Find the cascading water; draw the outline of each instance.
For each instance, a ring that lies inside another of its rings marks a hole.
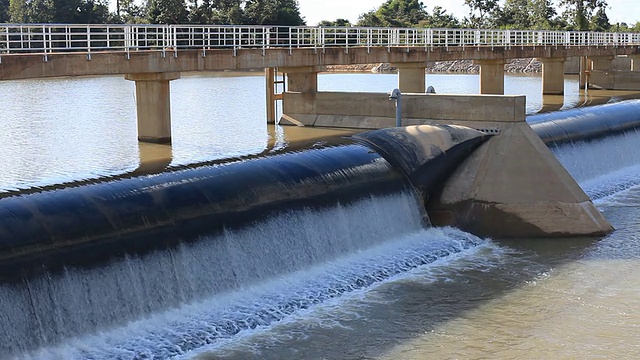
[[[621,134],[589,141],[580,141],[558,145],[552,145],[551,149],[554,154],[593,201],[636,185],[640,184],[640,153],[636,150],[638,142],[640,142],[640,130],[629,130]]]
[[[0,335],[3,357],[33,358],[98,359],[125,358],[169,358],[208,344],[214,344],[241,333],[268,326],[300,310],[393,276],[479,244],[479,239],[456,230],[424,229],[422,215],[414,195],[410,191],[363,199],[354,203],[321,210],[306,210],[280,213],[244,229],[227,231],[206,241],[184,244],[170,251],[158,251],[143,257],[127,257],[114,261],[107,266],[88,270],[68,269],[63,273],[34,279],[27,283],[0,287],[0,319],[4,326]]]

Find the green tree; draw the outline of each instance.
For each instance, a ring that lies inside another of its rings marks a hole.
[[[419,24],[421,27],[436,28],[460,28],[460,21],[453,15],[446,12],[443,8],[439,6],[435,6],[431,14],[428,14],[426,19],[420,22]]]
[[[538,30],[549,29],[554,29],[557,25],[556,12],[550,0],[506,0],[504,7],[499,13],[502,16],[494,21],[498,27],[516,29],[534,29]]]
[[[489,14],[498,12],[500,9],[498,4],[498,0],[465,0],[465,5],[470,8],[470,17],[466,20],[472,27],[483,28],[488,27],[491,23],[491,19],[489,16]]]
[[[9,22],[10,18],[9,11],[10,4],[10,0],[0,0],[0,23],[5,23]]]
[[[606,8],[607,4],[605,0],[560,0],[559,4],[566,8],[564,16],[569,25],[570,29],[574,30],[587,31],[590,27],[590,20],[594,11],[600,8]]]
[[[149,0],[148,5],[148,11],[147,16],[150,23],[155,24],[178,24],[187,22],[188,16],[185,0]]]
[[[378,8],[360,15],[357,25],[364,26],[375,26],[398,27],[411,27],[416,26],[422,21],[427,20],[428,16],[423,3],[418,0],[387,0]]]
[[[254,25],[282,25],[293,26],[304,25],[304,20],[300,14],[300,7],[297,0],[248,0],[244,6],[247,23]]]
[[[357,24],[358,26],[371,27],[380,27],[385,26],[382,19],[377,16],[376,10],[372,10],[367,12],[360,15]]]
[[[609,19],[604,8],[599,8],[596,12],[591,19],[590,28],[592,31],[603,32],[609,31],[612,27],[609,21]]]
[[[211,23],[216,24],[244,24],[246,21],[245,13],[243,7],[243,0],[214,0],[212,6]]]
[[[9,7],[8,13],[9,17],[11,23],[23,23],[27,21],[27,6],[25,0],[9,0]]]
[[[340,18],[333,21],[324,20],[320,21],[317,25],[319,26],[334,27],[347,27],[351,26],[351,24],[349,20]]]

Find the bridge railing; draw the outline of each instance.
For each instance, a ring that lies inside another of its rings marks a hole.
[[[234,55],[239,48],[260,48],[264,50],[275,48],[310,48],[319,49],[329,47],[451,47],[456,46],[469,47],[498,46],[502,47],[525,46],[640,46],[640,33],[613,33],[521,30],[450,29],[354,27],[308,27],[197,25],[87,25],[65,24],[0,24],[0,54],[27,53],[47,54],[57,52],[76,52],[117,51],[127,52],[148,50],[175,51],[182,49],[234,49]]]

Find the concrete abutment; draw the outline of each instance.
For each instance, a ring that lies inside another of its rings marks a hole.
[[[419,94],[403,94],[403,125],[461,125],[495,135],[465,160],[444,185],[442,192],[427,201],[426,207],[433,223],[439,226],[455,226],[479,235],[506,238],[585,236],[598,236],[611,232],[612,228],[575,181],[525,121],[525,96]],[[317,126],[374,129],[395,126],[395,110],[386,93],[355,93],[317,92],[313,94],[288,92],[284,94],[285,100],[284,114],[281,123],[302,126]]]
[[[180,78],[180,72],[163,72],[161,73],[144,73],[126,74],[125,79],[135,81],[136,93],[136,103],[138,136],[138,140],[143,142],[162,143],[171,143],[171,121],[170,98],[170,81]]]

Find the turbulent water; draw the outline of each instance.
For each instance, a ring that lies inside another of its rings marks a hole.
[[[403,359],[640,358],[638,305],[640,280],[636,270],[640,264],[640,155],[636,149],[640,134],[632,132],[616,137],[566,145],[552,150],[617,230],[605,239],[531,240],[511,242],[478,238],[455,229],[425,228],[413,194],[403,193],[369,198],[353,204],[337,204],[329,209],[281,213],[244,230],[235,230],[141,258],[129,256],[97,269],[68,269],[62,274],[34,279],[22,285],[0,285],[0,358],[31,359]],[[0,99],[6,106],[0,119],[5,131],[0,132],[2,154],[0,182],[2,189],[29,187],[74,179],[121,173],[135,168],[144,150],[136,146],[132,107],[125,112],[99,108],[82,116],[38,92],[43,86],[25,83],[1,83]],[[259,119],[264,109],[258,106],[252,114],[243,113],[255,87],[255,77],[230,82],[204,77],[174,82],[188,93],[174,97],[182,107],[175,121],[175,143],[168,160],[177,164],[219,157],[224,152],[246,154],[264,151],[269,136]],[[110,90],[118,101],[131,101],[131,84],[110,77],[103,82],[96,79],[60,80],[54,84],[64,94],[69,88],[84,92],[74,97],[74,107],[93,109],[80,101],[86,88],[91,98]],[[240,96],[230,105],[235,117],[230,121],[221,110],[188,117],[201,104],[216,104],[220,87],[231,89]],[[28,114],[6,89],[34,96],[34,122],[17,121]],[[377,77],[358,76],[364,88],[393,86]],[[57,131],[56,110],[75,118]]]

